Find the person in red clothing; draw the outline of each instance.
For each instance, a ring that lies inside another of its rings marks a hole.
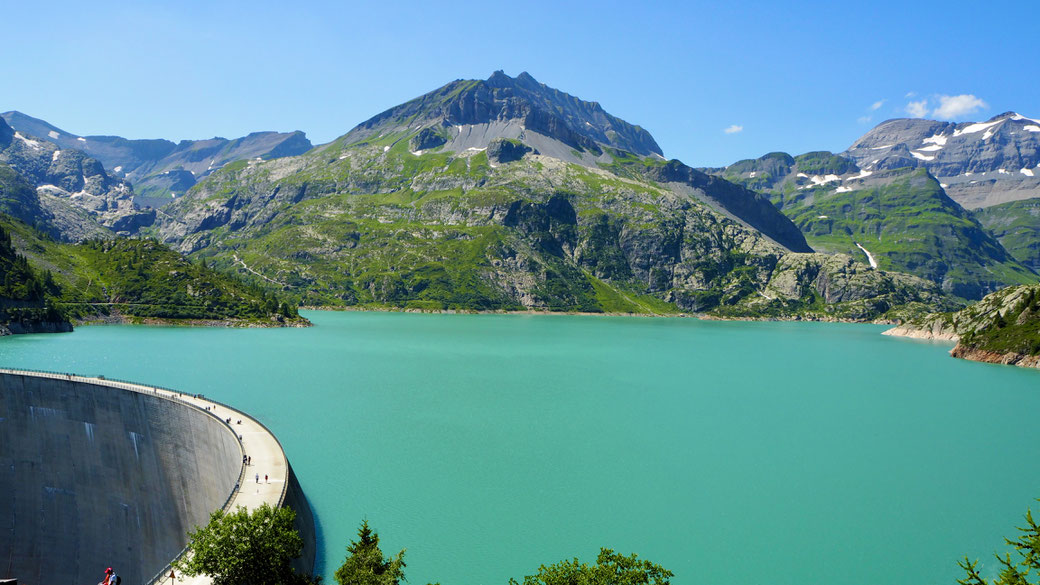
[[[102,581],[97,585],[120,585],[121,579],[116,575],[111,567],[105,569],[105,575]]]

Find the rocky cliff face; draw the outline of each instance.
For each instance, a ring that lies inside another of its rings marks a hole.
[[[1018,200],[1040,197],[1040,121],[1008,111],[985,122],[954,123],[917,119],[895,119],[882,123],[855,142],[844,154],[854,160],[862,168],[871,171],[906,167],[925,168],[942,182],[948,194],[965,208],[972,209]]]
[[[132,232],[154,221],[154,212],[137,210],[132,200],[133,192],[129,184],[108,175],[100,163],[79,151],[60,149],[48,142],[13,131],[5,132],[6,138],[0,144],[0,161],[36,188],[37,202],[24,201],[26,213],[32,212],[31,218],[16,210],[12,212],[29,223],[45,229],[57,237],[74,240],[103,235],[106,227],[113,232]],[[0,126],[11,129],[1,120]]]
[[[185,140],[178,143],[163,139],[143,140],[131,140],[115,136],[76,136],[45,122],[13,110],[0,115],[11,127],[27,136],[34,136],[41,140],[53,143],[65,151],[79,151],[100,162],[110,175],[124,179],[133,184],[143,198],[161,199],[167,202],[171,195],[181,195],[199,179],[230,162],[254,158],[269,159],[301,154],[311,149],[312,145],[303,132],[257,132],[235,139],[216,138],[205,140]],[[168,180],[171,174],[176,175],[177,181]],[[149,205],[157,201],[144,201]]]

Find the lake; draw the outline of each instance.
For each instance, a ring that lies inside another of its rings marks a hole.
[[[329,583],[363,517],[379,532],[384,553],[405,549],[410,584],[503,585],[546,564],[575,557],[593,563],[600,546],[639,555],[674,571],[674,584],[952,584],[962,573],[955,563],[965,555],[983,560],[985,576],[996,574],[993,557],[1040,494],[1040,371],[955,360],[946,355],[951,345],[882,337],[883,326],[845,324],[699,321],[694,319],[536,315],[447,315],[305,312],[317,326],[305,329],[217,329],[127,326],[80,327],[72,334],[12,336],[0,340],[0,365],[121,378],[204,394],[254,415],[273,430],[286,451],[320,522],[318,565]]]

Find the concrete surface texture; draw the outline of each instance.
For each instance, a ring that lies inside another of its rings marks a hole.
[[[305,498],[276,439],[265,427],[245,414],[209,400],[164,389],[87,377],[0,370],[0,577],[16,578],[22,585],[91,585],[101,580],[105,567],[113,566],[126,585],[148,584],[158,572],[158,582],[170,583],[168,563],[181,553],[191,529],[207,523],[211,512],[223,508],[293,505],[297,512],[297,525],[307,545],[299,569],[311,571],[314,558],[314,522]],[[186,580],[177,575],[176,584],[208,583],[206,576]],[[252,465],[243,466],[243,454],[252,458]]]

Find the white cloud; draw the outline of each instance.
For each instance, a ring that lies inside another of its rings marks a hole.
[[[873,111],[880,109],[886,100],[880,100],[875,102],[870,106],[870,110]]]
[[[913,101],[909,102],[906,107],[906,112],[913,117],[920,118],[926,116],[928,113],[927,100]]]
[[[932,112],[933,116],[949,119],[961,117],[975,112],[988,106],[984,101],[971,94],[963,94],[954,96],[943,95],[939,96],[940,105]]]
[[[733,124],[723,130],[727,134],[732,134],[741,132],[744,128],[740,125]]]
[[[912,98],[916,96],[916,92],[912,91],[908,92],[907,92],[904,97],[908,99]]]
[[[857,121],[861,124],[866,124],[871,122],[873,117],[869,116],[862,116],[857,119]]]

